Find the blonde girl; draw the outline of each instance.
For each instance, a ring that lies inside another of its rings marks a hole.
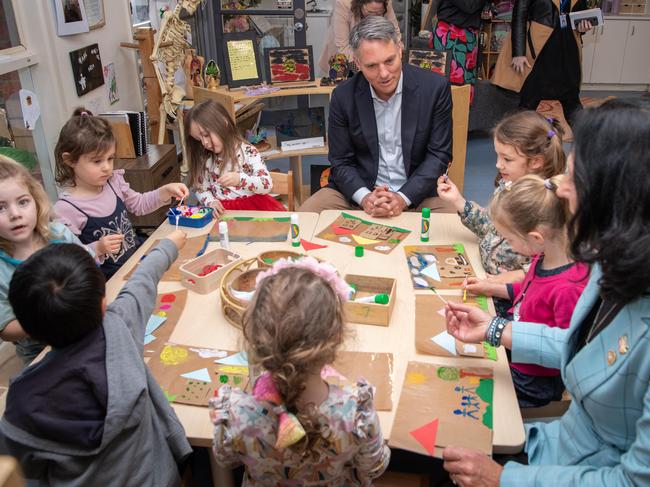
[[[567,200],[560,198],[556,193],[563,176],[544,179],[530,174],[519,179],[514,184],[495,196],[489,210],[491,218],[499,234],[503,236],[515,252],[532,258],[532,263],[524,279],[520,282],[504,284],[486,280],[469,279],[467,288],[470,292],[513,300],[514,305],[512,310],[515,328],[518,321],[544,324],[549,327],[568,328],[576,303],[586,284],[590,271],[586,264],[574,262],[569,253],[567,226],[570,216]],[[520,407],[539,407],[561,398],[564,387],[558,370],[538,365],[511,363],[511,371]]]
[[[497,156],[496,167],[498,171],[497,184],[494,194],[498,195],[503,189],[506,183],[511,183],[528,174],[535,174],[547,178],[565,172],[565,156],[562,146],[563,131],[556,121],[546,118],[534,111],[522,111],[506,117],[494,129],[494,145]],[[438,196],[454,205],[461,218],[461,222],[479,238],[479,248],[483,266],[486,272],[491,275],[504,274],[497,279],[503,283],[523,278],[525,266],[529,263],[529,258],[514,251],[503,237],[495,229],[486,210],[474,202],[465,200],[454,183],[443,175],[438,180]]]
[[[137,249],[141,243],[135,233],[127,212],[137,215],[148,214],[169,203],[172,198],[184,199],[190,193],[183,183],[169,183],[158,189],[141,194],[132,190],[124,178],[124,170],[114,170],[114,164],[116,143],[110,124],[105,120],[79,107],[61,130],[55,149],[56,169],[56,180],[62,190],[54,207],[57,214],[69,229],[84,243],[90,245],[102,263],[101,269],[108,280]]]
[[[253,210],[286,211],[286,208],[269,194],[272,188],[272,180],[265,164],[257,149],[245,141],[239,133],[231,116],[221,105],[214,101],[208,100],[194,106],[186,115],[185,132],[189,164],[189,184],[202,205],[212,207],[217,215],[227,210]]]
[[[0,156],[0,336],[2,340],[15,342],[17,355],[27,364],[43,349],[44,345],[28,337],[17,320],[8,299],[8,293],[10,282],[16,267],[38,250],[51,243],[67,242],[83,245],[62,223],[50,221],[51,205],[43,188],[23,166],[4,156]]]
[[[250,366],[261,368],[262,373],[253,386],[251,394],[222,385],[217,397],[211,400],[211,417],[215,425],[214,450],[218,462],[225,466],[245,465],[244,486],[293,485],[360,485],[367,486],[387,468],[390,451],[384,443],[373,401],[373,388],[362,379],[353,387],[340,387],[327,384],[322,378],[323,368],[333,363],[347,333],[343,319],[343,305],[350,289],[331,266],[309,257],[295,263],[281,261],[259,278],[256,294],[244,317],[243,329]]]

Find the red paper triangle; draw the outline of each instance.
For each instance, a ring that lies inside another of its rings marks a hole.
[[[322,245],[318,244],[302,239],[300,239],[301,244],[305,251],[313,250],[318,249],[325,248],[328,246],[326,245]]]
[[[432,457],[434,454],[439,420],[437,418],[429,423],[417,429],[409,432]]]
[[[335,224],[331,224],[332,229],[336,235],[349,235],[354,234],[354,230],[344,228],[339,226]]]

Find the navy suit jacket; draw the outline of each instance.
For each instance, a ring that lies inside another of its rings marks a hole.
[[[411,200],[412,205],[416,206],[427,197],[436,195],[437,178],[444,173],[451,158],[452,148],[452,104],[449,84],[445,78],[420,68],[405,64],[402,68],[403,81],[402,90],[402,124],[401,128],[403,159],[408,180],[399,190]],[[332,167],[328,185],[339,191],[350,201],[357,190],[363,187],[373,190],[378,175],[379,146],[374,107],[369,84],[361,72],[339,86],[333,91],[328,122],[329,158]]]

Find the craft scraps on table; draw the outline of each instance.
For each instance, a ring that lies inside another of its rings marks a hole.
[[[406,258],[414,289],[434,288],[439,289],[462,289],[466,279],[476,275],[468,259],[463,244],[454,244],[452,245],[421,245],[404,247]]]
[[[365,220],[345,212],[342,212],[334,221],[320,232],[316,237],[338,243],[354,246],[354,247],[361,246],[365,249],[374,251],[385,254],[389,253],[398,245],[410,234],[409,230]]]
[[[287,241],[290,228],[290,217],[261,217],[231,216],[225,215],[220,217],[220,221],[226,222],[228,227],[229,242],[283,242]],[[216,224],[212,232],[212,241],[219,241],[218,230]]]

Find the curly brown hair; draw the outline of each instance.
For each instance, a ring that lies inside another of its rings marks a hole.
[[[59,186],[75,186],[75,175],[73,165],[82,156],[86,154],[102,154],[110,149],[116,142],[110,123],[103,118],[95,116],[89,111],[82,107],[78,107],[73,113],[72,117],[68,120],[61,130],[54,152],[56,164],[55,171],[55,179]]]
[[[288,267],[264,279],[259,285],[254,298],[243,317],[243,330],[249,361],[252,365],[258,365],[270,373],[288,411],[296,414],[306,433],[306,438],[290,447],[294,451],[306,455],[315,450],[316,445],[328,442],[326,426],[320,423],[316,405],[299,409],[297,404],[305,388],[304,382],[309,375],[334,361],[347,333],[344,323],[343,302],[328,282],[310,270],[296,267]]]

